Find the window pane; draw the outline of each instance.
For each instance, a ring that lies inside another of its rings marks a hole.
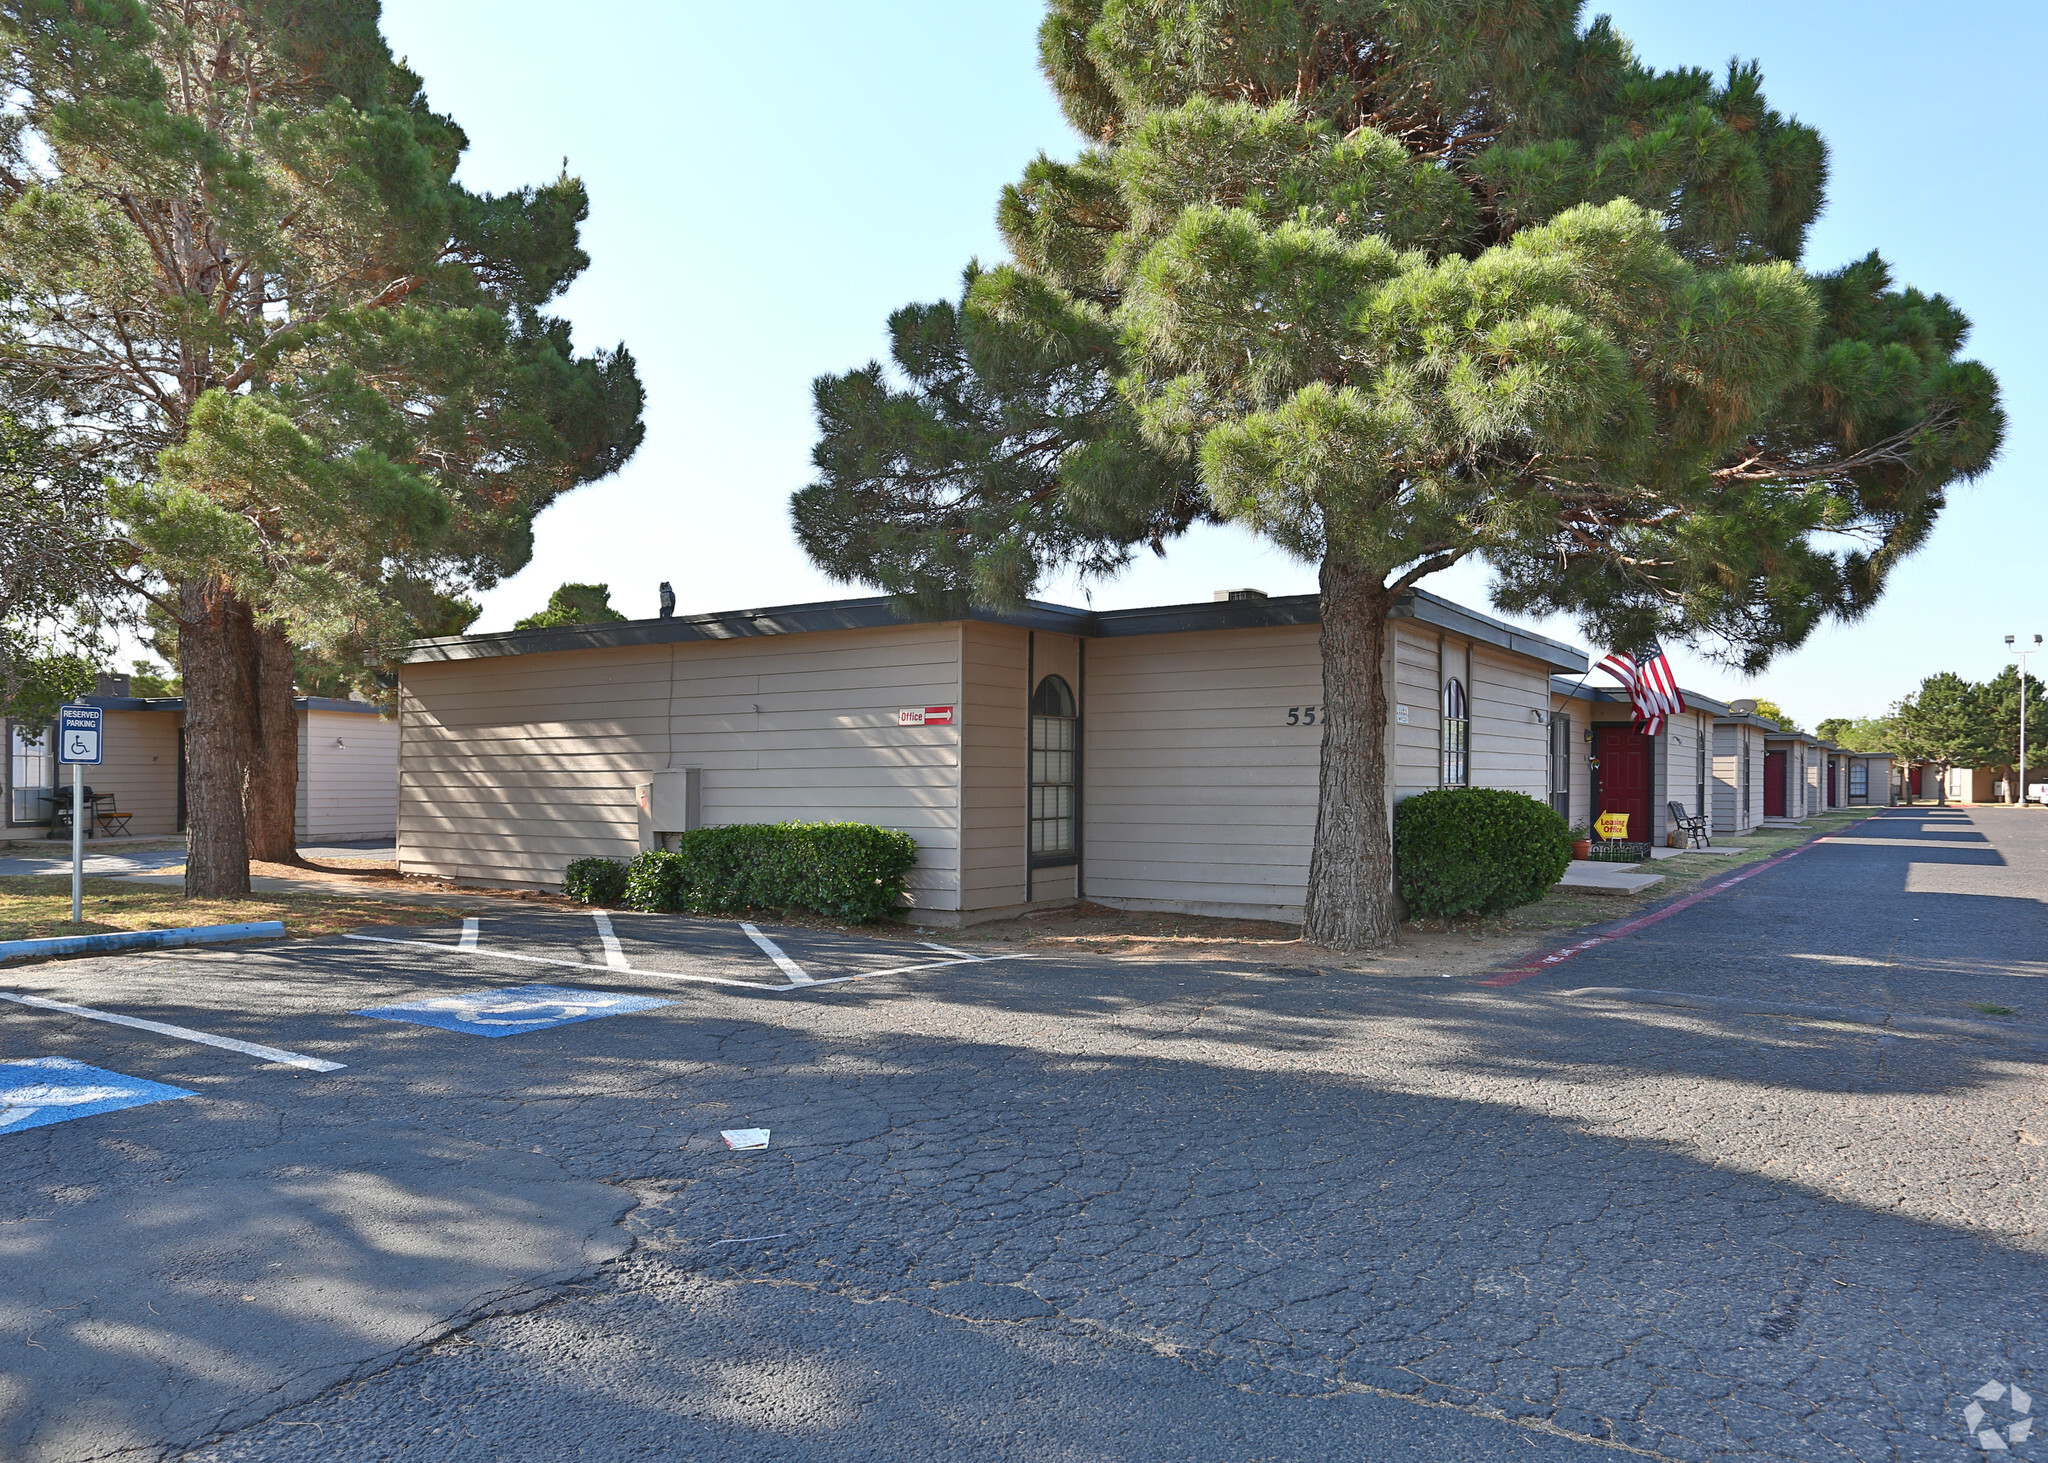
[[[10,723],[7,728],[9,751],[9,786],[11,795],[8,812],[9,820],[16,823],[47,822],[51,815],[50,801],[54,770],[50,731],[47,727],[24,741],[19,725]]]

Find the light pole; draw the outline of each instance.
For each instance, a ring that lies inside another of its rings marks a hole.
[[[2031,647],[2016,646],[2016,637],[2010,634],[2004,637],[2005,644],[2016,649],[2018,655],[2019,725],[2019,741],[2017,774],[2018,784],[2017,806],[2023,810],[2026,802],[2027,774],[2027,756],[2026,693],[2027,675],[2026,664],[2028,656],[2042,645],[2043,635],[2033,634]]]

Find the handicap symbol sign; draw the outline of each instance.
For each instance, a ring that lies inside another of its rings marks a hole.
[[[417,1024],[488,1037],[500,1037],[675,1004],[665,999],[545,985],[534,985],[433,997],[395,1005],[356,1011],[356,1015]]]
[[[68,1058],[50,1057],[0,1062],[0,1135],[110,1111],[195,1095],[190,1091],[93,1067]]]
[[[60,763],[98,765],[102,762],[102,733],[103,711],[98,707],[65,706],[60,708],[58,746]]]

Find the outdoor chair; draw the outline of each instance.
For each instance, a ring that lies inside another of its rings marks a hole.
[[[1666,804],[1671,824],[1686,835],[1688,848],[1702,848],[1710,846],[1708,831],[1710,824],[1708,816],[1703,813],[1696,816],[1687,815],[1682,805],[1676,801]]]
[[[132,820],[133,814],[118,811],[116,795],[108,794],[89,798],[88,804],[99,834],[114,836],[125,835],[128,823]]]

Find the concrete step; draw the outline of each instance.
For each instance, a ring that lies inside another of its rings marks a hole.
[[[1664,882],[1665,876],[1643,872],[1630,865],[1592,861],[1572,860],[1558,883],[1563,886],[1621,893],[1635,893]]]

